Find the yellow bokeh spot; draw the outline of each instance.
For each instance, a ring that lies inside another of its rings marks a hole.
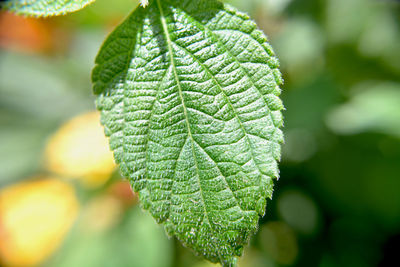
[[[73,188],[68,184],[56,179],[50,178],[40,178],[32,181],[24,182],[7,187],[0,191],[0,265],[11,266],[34,266],[40,263],[49,257],[60,245],[69,229],[70,229],[76,217],[79,205]]]
[[[86,185],[93,186],[97,186],[102,184],[107,181],[115,168],[112,153],[109,149],[107,140],[100,124],[100,116],[98,112],[91,112],[76,117],[63,125],[50,139],[47,146],[45,154],[45,159],[46,167],[52,172],[66,177],[81,178]]]

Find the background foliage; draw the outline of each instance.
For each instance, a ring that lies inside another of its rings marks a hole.
[[[245,252],[239,266],[386,266],[399,250],[400,231],[400,6],[398,1],[371,0],[232,0],[228,2],[251,15],[268,35],[280,59],[285,81],[282,97],[287,109],[284,113],[286,143],[283,147],[281,178],[276,185],[273,200],[267,204],[266,216],[262,219],[259,232]],[[84,10],[64,17],[37,19],[17,17],[4,12],[0,14],[0,265],[11,266],[197,266],[211,266],[192,255],[173,240],[168,240],[160,227],[147,215],[141,212],[127,182],[122,182],[113,165],[94,110],[94,98],[91,93],[90,74],[94,58],[104,38],[138,3],[127,0],[114,0],[111,8],[108,0],[98,0]]]

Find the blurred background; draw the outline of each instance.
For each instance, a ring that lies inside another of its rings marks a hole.
[[[346,266],[399,266],[400,228],[400,2],[386,0],[232,0],[226,1],[251,15],[268,36],[281,62],[281,69],[285,80],[282,96],[286,108],[284,130],[286,142],[283,148],[280,180],[276,183],[273,200],[268,202],[266,216],[261,219],[259,230],[240,261],[239,267],[278,266],[319,266],[323,267]],[[149,267],[198,267],[217,266],[199,259],[173,239],[166,238],[164,231],[148,214],[141,211],[136,196],[116,170],[94,108],[94,98],[91,91],[90,74],[95,55],[107,34],[139,4],[133,0],[98,0],[93,4],[76,13],[56,18],[39,19],[18,17],[5,12],[0,12],[0,266],[21,266],[70,267],[126,266]]]

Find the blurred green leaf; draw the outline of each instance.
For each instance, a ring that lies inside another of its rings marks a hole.
[[[72,87],[67,74],[65,62],[56,60],[51,60],[36,56],[31,56],[12,53],[1,53],[0,70],[0,106],[7,109],[30,116],[55,121],[66,118],[80,111],[90,109],[93,105],[88,93],[84,94],[79,93],[76,87]],[[86,90],[90,88],[89,80],[87,78]],[[89,76],[89,70],[87,73],[82,75]]]
[[[112,8],[110,8],[110,0],[96,0],[94,3],[83,9],[79,12],[72,13],[67,16],[62,18],[63,21],[75,26],[77,28],[82,28],[89,27],[93,29],[98,28],[105,28],[110,31],[125,17],[138,5],[139,1],[137,0],[112,0]],[[100,42],[98,45],[102,43]]]
[[[289,78],[297,82],[315,77],[315,74],[323,68],[324,64],[324,47],[325,43],[322,31],[316,23],[306,18],[298,17],[293,17],[286,21],[282,29],[275,37],[273,41],[273,44],[280,58],[283,70],[289,75]]]
[[[365,23],[379,11],[376,7],[378,1],[364,0],[328,0],[326,7],[326,18],[327,32],[331,42],[337,43],[338,42],[347,43],[356,42],[360,36],[367,23]]]
[[[261,10],[266,12],[270,14],[278,14],[282,12],[289,4],[289,3],[294,0],[245,0],[247,1],[239,0],[223,0],[223,2],[226,2],[236,7],[241,10],[246,12],[255,13]]]
[[[327,125],[336,132],[342,134],[355,134],[368,131],[373,131],[383,133],[400,137],[400,84],[396,83],[379,83],[373,84],[366,82],[356,86],[353,90],[353,95],[348,103],[339,106],[333,109],[327,116]]]
[[[162,228],[158,226],[151,216],[143,212],[137,207],[127,212],[123,220],[113,228],[102,231],[88,231],[84,226],[82,229],[82,221],[77,224],[64,246],[45,266],[48,267],[110,267],[122,266],[143,267],[172,267],[172,261],[173,253],[172,242],[166,237]],[[101,216],[109,216],[107,213]]]

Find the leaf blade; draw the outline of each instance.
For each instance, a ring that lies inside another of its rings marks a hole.
[[[110,143],[123,174],[130,178],[134,191],[139,191],[142,204],[166,229],[169,234],[174,235],[197,253],[214,262],[220,262],[227,266],[232,265],[251,235],[256,229],[259,216],[264,214],[266,199],[272,195],[272,179],[278,177],[277,161],[280,155],[280,144],[283,138],[280,130],[282,105],[279,98],[281,80],[277,61],[265,37],[246,16],[229,7],[214,1],[157,1],[150,2],[146,10],[138,9],[119,27],[110,36],[99,53],[93,74],[94,90],[98,96],[98,107],[101,111],[106,134],[110,136]],[[240,44],[236,49],[233,39],[244,39],[247,44]],[[217,23],[224,20],[233,21],[228,23]]]
[[[0,6],[5,9],[13,12],[17,14],[40,17],[55,16],[77,11],[81,9],[95,1],[96,0],[27,0],[23,1],[17,0],[8,0]]]

